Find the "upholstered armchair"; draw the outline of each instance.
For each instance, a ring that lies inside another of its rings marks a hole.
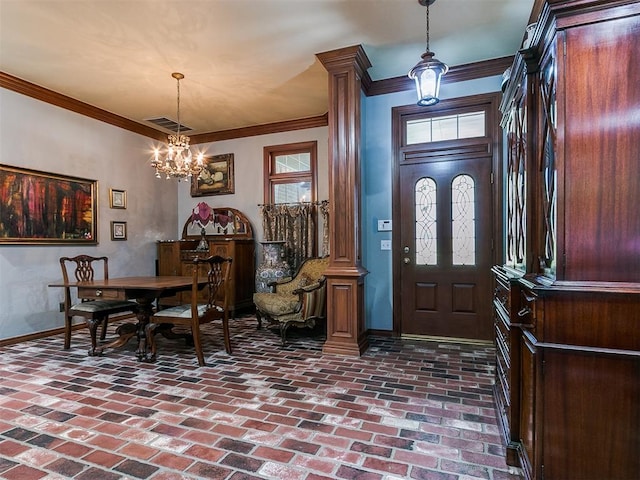
[[[282,345],[286,345],[286,333],[290,326],[314,328],[317,320],[325,319],[326,297],[326,282],[324,273],[328,265],[329,257],[306,259],[292,278],[272,284],[274,291],[270,293],[254,293],[253,297],[259,329],[262,327],[262,317],[273,325],[278,325],[280,329]]]

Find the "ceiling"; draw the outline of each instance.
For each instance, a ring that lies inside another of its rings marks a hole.
[[[181,123],[193,129],[192,135],[317,116],[327,112],[328,74],[314,54],[361,44],[373,66],[368,71],[372,81],[405,76],[426,49],[426,9],[415,0],[180,0],[0,0],[0,71],[145,125],[150,118],[165,117],[176,120],[176,82],[170,74],[177,71],[186,75],[181,82]],[[430,46],[440,60],[452,66],[512,55],[519,48],[535,0],[438,0],[430,9]]]

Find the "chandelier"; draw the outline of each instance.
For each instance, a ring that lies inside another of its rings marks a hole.
[[[179,181],[193,175],[198,176],[203,167],[203,154],[199,153],[195,161],[189,148],[190,137],[180,133],[180,80],[184,79],[184,74],[176,72],[171,75],[177,82],[177,133],[168,135],[168,143],[166,147],[166,151],[162,156],[160,151],[156,148],[154,152],[154,158],[151,163],[156,172],[156,178],[161,178],[162,174],[166,175],[166,179],[175,178]]]
[[[441,77],[446,74],[449,67],[434,57],[434,53],[429,50],[429,6],[433,4],[436,0],[418,0],[421,6],[426,6],[426,52],[422,54],[421,59],[412,69],[408,75],[415,83],[418,99],[417,104],[423,106],[430,106],[439,103],[439,92]]]

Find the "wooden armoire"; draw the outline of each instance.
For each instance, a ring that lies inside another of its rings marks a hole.
[[[495,394],[500,424],[507,448],[507,463],[522,468],[526,480],[628,480],[640,478],[640,1],[618,0],[537,0],[531,18],[537,22],[525,47],[516,54],[501,106],[507,148],[505,176],[505,263],[493,268],[495,282],[494,311],[497,356]]]

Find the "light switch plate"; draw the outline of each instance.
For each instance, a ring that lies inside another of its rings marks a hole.
[[[378,231],[391,231],[392,229],[392,220],[378,220]]]

